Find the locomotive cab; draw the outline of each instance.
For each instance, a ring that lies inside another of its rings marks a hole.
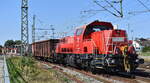
[[[91,33],[96,32],[107,30],[113,30],[112,26],[102,25],[91,25],[87,26],[87,28],[85,30],[84,35],[84,39],[91,39]]]
[[[77,29],[77,32],[75,38],[76,40],[75,47],[78,51],[77,54],[84,54],[85,56],[88,55],[92,55],[92,59],[91,64],[95,68],[110,69],[112,71],[122,71],[131,72],[135,70],[141,62],[142,63],[143,63],[143,59],[138,59],[138,56],[134,50],[134,48],[132,49],[130,49],[134,46],[129,45],[128,42],[127,35],[125,30],[114,29],[111,23],[106,22],[102,22],[96,21],[86,26],[84,26],[81,28]]]

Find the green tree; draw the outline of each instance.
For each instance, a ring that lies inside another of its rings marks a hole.
[[[150,52],[150,46],[147,46],[143,48],[142,52]]]
[[[6,47],[14,47],[16,45],[20,45],[22,42],[19,40],[14,40],[16,41],[12,40],[7,40],[4,45]]]
[[[15,45],[19,45],[23,42],[21,40],[18,40],[14,41]]]
[[[7,40],[4,45],[6,47],[13,47],[15,44],[14,40]]]

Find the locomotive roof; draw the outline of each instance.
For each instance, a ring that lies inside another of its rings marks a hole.
[[[111,22],[108,22],[96,20],[97,21],[94,21],[81,27],[79,27],[76,29],[83,28],[88,28],[86,27],[99,24],[102,25],[106,25],[112,27],[113,30],[113,26]]]

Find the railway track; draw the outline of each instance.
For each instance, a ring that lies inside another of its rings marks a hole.
[[[75,76],[68,74],[64,72],[63,73],[64,68],[69,70],[72,71],[78,72],[84,75],[94,79],[100,82],[105,83],[148,83],[150,82],[150,70],[146,68],[143,67],[138,69],[138,70],[134,72],[135,78],[136,79],[127,78],[129,77],[119,74],[110,74],[104,73],[92,74],[92,73],[88,71],[82,70],[72,67],[67,66],[67,67],[63,65],[52,63],[47,62],[43,61],[39,61],[42,63],[47,65],[48,66],[49,66],[54,69],[59,71],[60,72],[61,72],[65,75],[69,77],[70,79],[75,81],[77,83],[88,83],[80,79],[75,77]],[[88,82],[91,83],[96,83],[94,82]],[[149,71],[145,71],[148,70],[149,70]]]
[[[46,66],[48,67],[46,68],[51,68],[57,70],[59,72],[60,72],[66,76],[71,80],[75,81],[77,83],[85,83],[79,79],[78,79],[71,75],[64,72],[63,73],[63,69],[60,67],[56,65],[46,62],[40,61]]]
[[[80,70],[70,67],[65,67],[61,65],[49,63],[50,62],[43,62],[42,60],[42,63],[47,65],[54,69],[59,70],[57,71],[61,72],[70,78],[72,79],[70,80],[73,80],[77,82],[78,83],[87,83],[87,82],[82,79],[78,78],[77,78],[74,76],[68,74],[63,71],[63,70],[67,69],[69,69],[65,71],[68,71],[69,70],[73,72],[78,72],[84,75],[85,76],[87,76],[91,78],[96,79],[92,82],[92,79],[91,82],[88,83],[113,83],[112,82],[98,78],[96,75],[91,74],[91,73]],[[94,81],[95,81],[96,82],[94,82]]]

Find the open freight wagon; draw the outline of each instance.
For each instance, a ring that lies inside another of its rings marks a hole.
[[[53,58],[53,56],[55,52],[56,45],[59,41],[59,39],[50,39],[48,40],[40,41],[32,43],[32,48],[33,56],[34,56],[40,59],[45,59],[45,60]]]

